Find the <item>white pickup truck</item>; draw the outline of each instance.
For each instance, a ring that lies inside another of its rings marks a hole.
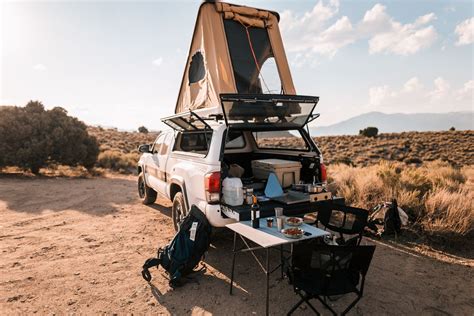
[[[297,162],[301,164],[299,183],[326,182],[326,172],[321,153],[306,129],[307,124],[319,115],[312,115],[318,101],[318,97],[279,95],[249,95],[227,94],[221,96],[222,114],[209,114],[207,108],[172,116],[161,120],[173,129],[161,133],[153,144],[140,145],[139,150],[142,154],[138,164],[138,193],[144,204],[154,204],[158,194],[172,201],[172,217],[175,230],[191,205],[195,205],[205,213],[210,223],[215,227],[222,227],[229,223],[250,218],[250,205],[230,206],[223,201],[221,188],[222,182],[229,172],[229,166],[237,164],[243,170],[242,179],[244,186],[254,186],[257,194],[259,188],[256,184],[263,181],[256,179],[252,173],[251,161],[271,158]],[[273,216],[274,207],[279,206],[284,208],[285,215],[308,213],[316,209],[321,201],[309,200],[298,203],[287,204],[272,200],[268,200],[260,203],[262,216]],[[288,136],[272,141],[267,140],[275,137]]]

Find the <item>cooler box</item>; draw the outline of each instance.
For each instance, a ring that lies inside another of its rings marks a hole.
[[[264,159],[260,160],[254,160],[251,162],[253,175],[256,179],[267,180],[269,173],[273,172],[277,177],[279,181],[283,188],[288,187],[299,182],[300,178],[300,171],[302,166],[300,162],[288,160],[276,159]]]

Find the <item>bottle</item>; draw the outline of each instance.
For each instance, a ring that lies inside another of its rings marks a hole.
[[[260,216],[260,208],[257,202],[257,198],[254,194],[252,197],[253,198],[253,202],[251,206],[251,217],[252,227],[255,228],[259,228]]]

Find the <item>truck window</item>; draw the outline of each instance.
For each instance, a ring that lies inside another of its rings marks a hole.
[[[159,152],[162,145],[164,141],[165,135],[166,134],[161,134],[154,143],[152,152],[153,154],[157,154]]]
[[[244,148],[246,144],[243,135],[241,131],[232,131],[232,130],[228,132],[227,141],[225,147],[227,149],[239,149]]]
[[[259,149],[291,150],[309,151],[309,147],[305,140],[301,134],[298,130],[290,130],[288,131],[266,131],[256,132],[252,133],[255,140],[256,144]]]
[[[206,155],[209,151],[212,135],[212,131],[198,131],[196,132],[182,132],[178,134],[176,142],[173,151],[180,151],[196,153],[202,154]]]
[[[161,148],[159,152],[160,155],[167,155],[169,150],[169,145],[171,141],[172,137],[172,135],[171,133],[167,133],[165,137],[163,142],[161,146]]]

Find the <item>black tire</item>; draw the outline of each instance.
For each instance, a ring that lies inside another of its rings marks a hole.
[[[186,206],[182,192],[177,192],[174,197],[173,200],[172,209],[172,213],[173,225],[176,232],[179,230],[179,227],[182,221],[187,214],[187,211]]]
[[[138,190],[139,196],[143,204],[147,205],[152,204],[156,201],[157,196],[157,192],[152,189],[152,188],[148,187],[144,179],[144,176],[142,171],[139,175],[138,180]]]

